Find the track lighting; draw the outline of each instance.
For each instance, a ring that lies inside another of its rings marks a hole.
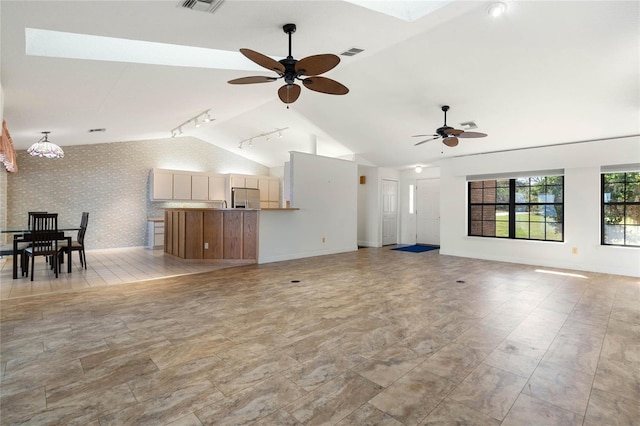
[[[192,122],[196,128],[201,127],[202,123],[206,123],[211,122],[214,120],[210,115],[209,110],[207,110],[189,119],[182,123],[178,126],[171,130],[171,137],[179,136],[183,134],[182,127]]]
[[[262,133],[257,135],[241,141],[239,144],[238,149],[242,149],[244,144],[247,143],[249,147],[253,147],[253,140],[257,138],[265,137],[266,142],[270,141],[270,136],[277,133],[281,139],[282,137],[282,132],[287,129],[289,128],[287,127],[284,128],[276,129],[276,130],[269,132]]]

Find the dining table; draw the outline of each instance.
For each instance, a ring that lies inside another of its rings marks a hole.
[[[30,241],[29,236],[31,230],[27,228],[25,229],[13,229],[1,230],[0,234],[13,234],[13,254],[12,258],[13,264],[12,266],[13,270],[13,279],[17,279],[18,264],[17,260],[18,244],[21,243],[25,243]],[[72,243],[72,237],[68,236],[65,236],[65,232],[77,231],[81,229],[77,227],[72,227],[58,228],[58,240],[67,240],[67,247],[71,247]],[[67,273],[72,273],[72,265],[71,256],[72,250],[67,250]]]

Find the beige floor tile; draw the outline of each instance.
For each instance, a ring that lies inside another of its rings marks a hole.
[[[490,416],[468,407],[451,399],[447,398],[438,405],[420,424],[420,426],[445,426],[454,425],[477,426],[497,426],[501,424],[500,421]]]
[[[523,393],[532,397],[549,403],[573,412],[579,414],[583,413],[586,407],[589,397],[593,380],[593,374],[589,374],[570,369],[563,368],[543,361],[536,369],[523,390]]]
[[[382,387],[354,373],[348,372],[322,385],[285,408],[290,413],[300,422],[307,425],[335,424],[371,399],[381,391]]]
[[[498,420],[502,421],[517,398],[526,383],[527,379],[481,363],[448,397],[456,401],[490,416]]]
[[[622,363],[607,358],[601,357],[598,365],[594,382],[593,388],[615,395],[625,398],[635,400],[640,402],[640,363]]]
[[[587,412],[589,424],[624,424],[634,418],[639,389],[637,376],[640,302],[640,284],[636,278],[587,273],[581,278],[542,274],[532,266],[445,256],[432,252],[422,255],[400,253],[385,247],[270,264],[223,268],[214,265],[186,264],[164,256],[160,251],[137,248],[88,252],[88,270],[80,269],[75,256],[73,273],[62,272],[57,280],[43,267],[33,283],[27,278],[11,279],[10,263],[0,259],[0,371],[1,423],[102,425],[107,424],[237,425],[368,424],[495,424],[506,408],[517,395],[504,424],[527,424],[526,418],[539,419],[538,424],[574,424]],[[520,393],[515,389],[522,380],[529,380]],[[150,276],[153,280],[129,282]],[[603,347],[597,355],[598,338]]]
[[[582,424],[582,415],[577,414],[570,411],[531,397],[525,394],[521,394],[511,408],[508,414],[502,423],[502,426],[537,426],[541,425],[550,426],[554,425],[561,426],[569,426],[573,425],[578,426]]]
[[[336,424],[336,426],[368,425],[385,426],[402,426],[404,425],[392,417],[369,404],[365,404]]]
[[[637,425],[640,418],[640,401],[628,399],[624,398],[594,389],[591,395],[587,409],[584,424],[585,426],[614,425]]]
[[[455,383],[431,372],[422,366],[418,366],[394,383],[389,387],[369,401],[371,405],[393,417],[405,425],[416,425],[428,415],[455,387]]]

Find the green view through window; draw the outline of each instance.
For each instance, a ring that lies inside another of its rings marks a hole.
[[[564,185],[563,176],[536,176],[507,179],[501,179],[474,181],[468,183],[469,198],[468,213],[468,236],[474,236],[550,241],[563,241],[564,205]]]
[[[602,221],[601,244],[606,245],[615,245],[640,247],[640,172],[622,172],[620,173],[608,173],[602,174]]]

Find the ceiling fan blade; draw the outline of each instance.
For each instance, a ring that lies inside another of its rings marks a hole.
[[[253,76],[249,77],[243,77],[228,81],[228,83],[233,84],[245,84],[262,83],[274,81],[278,79],[279,78],[274,77],[258,76]]]
[[[285,73],[285,67],[279,62],[267,56],[255,51],[241,47],[240,51],[243,55],[257,64],[265,68],[276,72],[280,74]]]
[[[458,145],[458,138],[454,136],[450,137],[448,137],[443,139],[443,143],[448,146],[450,147],[454,147]]]
[[[305,86],[311,90],[327,94],[342,95],[346,94],[350,91],[347,87],[336,81],[325,77],[316,76],[312,77],[306,78],[302,80]]]
[[[295,102],[298,98],[301,92],[301,86],[294,84],[284,84],[278,91],[278,95],[282,102],[287,104]]]
[[[448,135],[457,136],[463,133],[465,131],[453,128],[450,128],[444,131]]]
[[[432,137],[436,138],[440,136],[436,134],[425,134],[423,135],[414,135],[411,137],[421,137],[434,136]]]
[[[488,134],[477,132],[463,132],[459,134],[458,137],[465,138],[477,138],[486,137],[487,135]]]
[[[300,75],[313,76],[324,73],[332,69],[340,63],[340,59],[337,55],[331,54],[320,54],[303,58],[295,64],[295,71]]]
[[[413,145],[416,146],[420,145],[422,144],[439,138],[441,136],[435,136],[437,137],[428,138],[430,139],[423,140]]]

